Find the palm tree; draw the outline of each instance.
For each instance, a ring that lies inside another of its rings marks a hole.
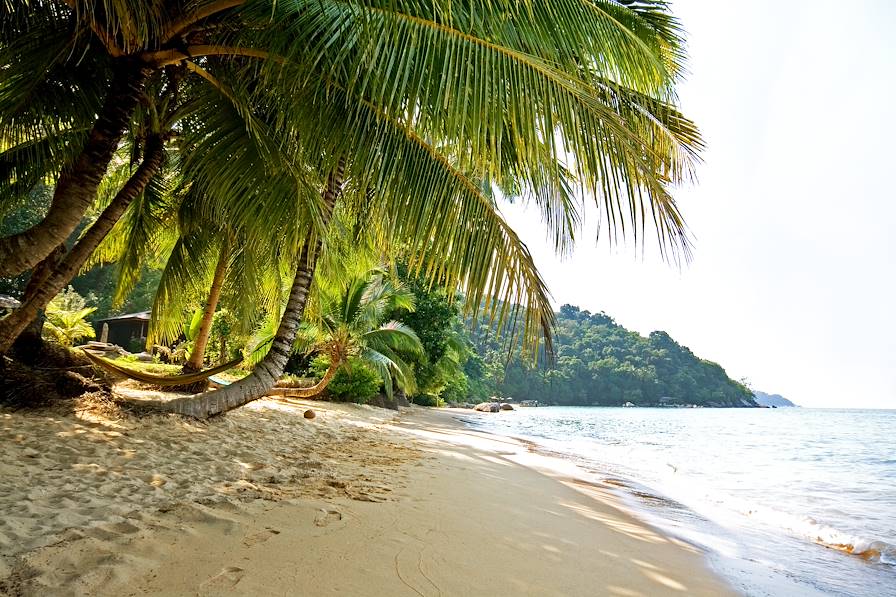
[[[300,327],[297,345],[307,353],[326,354],[332,371],[356,358],[373,367],[383,380],[387,395],[391,398],[393,389],[393,379],[403,391],[412,392],[415,386],[413,370],[402,357],[422,354],[423,348],[415,332],[406,325],[394,320],[383,323],[384,315],[400,310],[413,310],[413,295],[399,284],[385,277],[381,270],[375,270],[321,290],[317,297],[315,313]]]
[[[141,196],[137,198],[83,266],[89,268],[99,264],[116,264],[117,279],[112,306],[124,300],[134,287],[145,267],[164,268],[152,309],[153,314],[147,340],[150,345],[172,343],[185,332],[183,313],[202,303],[191,342],[192,349],[185,365],[185,373],[199,370],[202,365],[216,309],[222,298],[227,298],[237,310],[240,332],[252,330],[263,313],[278,312],[281,293],[280,271],[271,271],[279,255],[292,256],[285,248],[295,230],[290,225],[271,228],[267,243],[247,242],[246,235],[238,229],[214,200],[201,194],[201,185],[190,179],[191,170],[182,166],[184,156],[195,150],[190,135],[182,135],[168,147],[169,166],[166,170],[167,177],[157,177]],[[236,129],[244,121],[232,108],[229,112]],[[255,190],[257,194],[272,193],[272,186],[266,185]],[[252,139],[247,135],[243,145],[252,146]],[[219,112],[229,113],[226,104]],[[297,220],[302,217],[296,213],[292,219]]]
[[[5,352],[36,315],[83,267],[110,260],[110,256],[120,254],[131,263],[122,267],[122,277],[116,294],[120,300],[136,280],[134,265],[139,263],[140,256],[155,249],[147,240],[156,216],[153,211],[170,200],[172,172],[163,172],[162,166],[166,158],[175,157],[169,169],[183,179],[182,155],[189,154],[196,140],[217,133],[216,142],[238,130],[237,139],[242,145],[239,150],[252,155],[252,159],[242,164],[245,180],[260,180],[269,168],[278,167],[274,159],[261,159],[261,154],[270,153],[264,146],[270,139],[261,139],[252,129],[252,116],[240,113],[203,79],[182,84],[183,70],[172,69],[166,72],[153,82],[153,92],[160,98],[148,97],[138,113],[145,124],[132,133],[133,137],[118,153],[142,154],[142,160],[136,170],[125,161],[124,167],[117,168],[102,187],[113,188],[118,182],[122,185],[109,201],[97,201],[103,210],[67,253],[62,245],[57,246],[54,263],[41,262],[41,270],[47,270],[40,284],[30,284],[33,291],[23,300],[20,308],[0,322],[0,353]],[[53,134],[13,146],[1,156],[7,161],[12,183],[0,188],[0,193],[19,188],[17,177],[34,157],[34,144],[38,145],[42,152],[55,155]],[[37,162],[35,169],[59,167],[51,159]],[[115,228],[124,228],[113,242],[103,245],[106,238]],[[275,195],[268,184],[267,190],[272,200],[283,200],[282,195]],[[130,221],[123,227],[117,225],[126,215]],[[295,194],[295,182],[287,191]],[[140,232],[128,237],[124,232]]]
[[[85,318],[95,311],[95,307],[84,308],[73,311],[57,309],[51,303],[47,310],[47,317],[43,332],[64,346],[71,346],[81,338],[95,338],[95,331]]]
[[[225,238],[222,242],[219,256],[216,264],[211,287],[203,311],[193,348],[188,359],[183,368],[185,373],[199,371],[202,367],[215,313],[220,299],[230,255],[230,246],[229,239]]]
[[[40,52],[33,32],[42,30],[55,49],[78,43],[101,68],[94,69],[92,104],[76,103],[68,120],[92,131],[114,120],[103,109],[102,98],[124,93],[169,67],[181,65],[188,77],[210,87],[209,102],[228,101],[243,118],[244,131],[256,142],[257,154],[247,158],[228,128],[216,127],[220,115],[198,105],[195,120],[206,125],[204,135],[195,135],[195,158],[187,164],[196,183],[243,228],[277,220],[288,200],[249,200],[274,178],[305,202],[303,224],[296,227],[296,275],[275,345],[250,378],[220,391],[216,398],[223,409],[259,396],[281,373],[299,321],[335,200],[365,208],[373,232],[384,239],[402,239],[407,245],[412,268],[431,280],[466,290],[471,310],[485,302],[492,315],[533,342],[551,328],[552,314],[543,283],[525,247],[502,219],[482,183],[520,186],[526,199],[537,203],[560,249],[573,237],[584,195],[595,197],[611,234],[642,236],[648,223],[657,229],[661,247],[688,251],[684,225],[667,186],[688,178],[700,143],[696,128],[674,108],[674,83],[681,69],[681,33],[663,1],[624,3],[587,0],[534,4],[505,0],[474,7],[441,0],[424,5],[415,1],[329,0],[184,2],[174,9],[162,1],[68,2],[73,11],[48,1],[32,0],[4,15],[0,65],[11,75],[0,90],[0,97],[27,98],[34,88],[59,88],[49,73],[66,81],[65,89],[88,89],[66,58],[79,52]],[[45,172],[57,172],[67,165],[47,220],[81,219],[80,201],[92,187],[80,153],[73,161],[57,150]],[[39,227],[0,243],[0,272],[22,267],[7,250],[26,236],[44,251],[67,227],[54,225],[55,237]],[[21,144],[30,140],[19,101],[0,115],[0,137]],[[26,114],[49,113],[60,93],[46,93]],[[314,178],[325,180],[318,199],[307,194]],[[84,149],[95,153],[95,135],[80,133]],[[86,114],[101,114],[88,128]],[[44,77],[34,85],[34,71]]]
[[[671,98],[671,84],[680,69],[680,33],[663,2],[628,3],[579,1],[532,8],[507,0],[482,7],[462,7],[444,0],[426,8],[409,0],[382,6],[378,2],[344,1],[245,2],[240,0],[170,2],[163,0],[101,2],[33,0],[3,11],[2,64],[10,75],[5,95],[13,99],[0,130],[10,138],[30,137],[21,127],[59,97],[60,82],[82,91],[83,100],[67,110],[81,131],[85,149],[63,170],[57,158],[53,166],[62,173],[48,217],[36,227],[0,241],[0,273],[12,273],[34,265],[67,237],[91,203],[99,180],[137,105],[142,88],[158,71],[181,64],[194,76],[216,85],[236,72],[272,89],[284,104],[294,103],[296,94],[347,93],[356,113],[361,101],[384,117],[444,139],[463,140],[458,150],[468,164],[504,180],[505,142],[518,148],[510,168],[543,191],[558,187],[557,167],[544,169],[544,145],[551,161],[568,151],[574,153],[582,183],[620,199],[619,189],[648,192],[653,209],[660,211],[662,233],[676,235],[680,223],[656,183],[679,176],[697,140],[693,127],[664,101]],[[93,78],[72,67],[73,57],[84,54]],[[22,104],[48,88],[56,93],[24,110]],[[567,217],[556,205],[545,206],[550,217]],[[86,126],[92,114],[99,114],[91,128]],[[31,250],[14,252],[27,241]]]
[[[151,187],[151,181],[159,175],[166,157],[166,144],[179,117],[180,104],[174,99],[177,76],[171,74],[167,84],[157,88],[158,97],[147,101],[146,114],[141,114],[142,125],[133,131],[134,137],[125,145],[131,156],[130,162],[120,155],[125,151],[119,151],[119,165],[101,188],[105,186],[110,200],[100,202],[101,209],[93,222],[68,251],[63,243],[59,243],[39,261],[42,278],[39,284],[29,283],[29,290],[18,309],[0,322],[0,353],[5,352],[37,315],[74,277],[133,202]],[[62,168],[55,143],[77,143],[77,136],[67,132],[57,137],[49,130],[45,136],[28,137],[3,153],[2,158],[10,177],[5,186],[0,183],[0,194],[18,189],[19,179],[30,165],[41,177],[47,176],[54,168]],[[50,219],[50,215],[34,228],[40,228]],[[10,239],[27,239],[27,236],[13,235]],[[49,155],[48,159],[40,159],[43,154]],[[58,193],[61,177],[56,187]]]
[[[386,393],[391,398],[393,391],[393,382],[406,392],[412,392],[415,387],[414,372],[402,357],[420,355],[424,350],[414,330],[396,320],[383,323],[384,315],[402,309],[413,309],[413,296],[401,286],[386,278],[381,270],[374,270],[353,277],[344,282],[327,285],[317,295],[314,312],[299,328],[295,350],[308,355],[316,354],[327,356],[328,367],[323,377],[313,387],[290,391],[293,396],[312,397],[322,393],[340,368],[351,367],[352,362],[360,362],[373,367],[383,381]],[[253,357],[257,359],[273,336],[260,340]]]
[[[0,6],[0,69],[5,73],[0,85],[0,199],[20,194],[45,179],[56,183],[54,195],[45,218],[34,226],[0,239],[0,276],[12,275],[34,267],[64,243],[95,201],[104,176],[124,137],[132,137],[129,144],[146,156],[116,197],[61,263],[54,263],[55,275],[48,276],[37,297],[23,302],[22,308],[0,324],[0,353],[6,352],[19,334],[56,293],[68,283],[127,208],[160,169],[168,132],[156,130],[190,116],[199,98],[210,93],[210,75],[191,61],[190,65],[206,76],[188,76],[194,71],[164,52],[166,47],[186,47],[185,35],[200,35],[195,29],[215,26],[215,15],[243,2],[171,2],[167,1],[98,3],[80,1],[29,0]],[[239,47],[228,53],[219,45],[207,52],[213,55],[244,56]],[[140,137],[144,120],[153,128],[148,136]],[[204,88],[184,102],[177,100],[198,87]],[[213,73],[216,65],[206,65]]]
[[[504,15],[513,14],[512,25],[489,28],[487,10],[473,18],[454,4],[450,12],[425,15],[408,2],[367,15],[336,9],[329,15],[309,7],[312,18],[357,24],[350,49],[341,47],[326,59],[359,77],[329,76],[325,106],[316,87],[297,87],[287,101],[276,104],[296,122],[319,122],[328,133],[303,142],[313,155],[327,149],[330,138],[341,138],[352,154],[348,169],[356,189],[377,192],[368,220],[380,226],[383,238],[411,238],[415,266],[448,280],[450,285],[464,285],[470,260],[491,265],[488,247],[496,236],[506,235],[507,244],[519,244],[512,231],[469,227],[467,223],[485,220],[494,207],[475,180],[520,181],[543,210],[561,245],[572,229],[577,206],[563,190],[570,179],[603,201],[608,226],[622,226],[630,219],[634,235],[653,216],[662,237],[673,246],[685,244],[682,222],[663,183],[686,178],[693,149],[700,145],[693,127],[663,100],[671,97],[671,84],[678,67],[678,41],[676,25],[658,5],[628,8],[612,3],[563,3],[563,7],[521,7],[498,2]],[[495,286],[474,283],[470,304],[477,305]],[[416,199],[431,187],[441,191],[431,202]],[[566,168],[560,156],[569,152],[576,156]],[[431,231],[440,228],[447,231],[434,243]],[[465,239],[454,227],[472,228]],[[568,26],[569,37],[553,38]],[[457,246],[474,248],[464,255]]]
[[[220,390],[174,400],[166,403],[166,408],[174,412],[203,419],[227,411],[259,398],[272,388],[285,369],[308,298],[314,274],[323,243],[321,236],[312,228],[304,242],[297,260],[296,272],[280,322],[267,353],[250,375]],[[342,190],[344,172],[341,162],[329,177],[323,196],[323,209],[318,221],[324,228],[328,225],[338,197]]]
[[[81,338],[95,338],[95,331],[85,318],[95,311],[96,307],[86,307],[83,299],[72,290],[68,290],[56,297],[48,306],[46,313],[47,318],[43,330],[44,334],[64,346],[71,346]]]
[[[171,2],[164,0],[117,2],[89,2],[82,0],[27,0],[0,7],[0,68],[5,72],[0,94],[4,99],[0,113],[0,137],[5,145],[26,146],[36,139],[56,138],[56,142],[46,148],[44,159],[16,165],[15,184],[50,176],[56,179],[54,196],[46,217],[38,225],[0,240],[0,275],[14,275],[33,267],[66,240],[95,201],[98,188],[121,140],[128,132],[140,104],[147,97],[146,88],[165,68],[181,64],[170,48],[188,49],[187,37],[197,35],[210,42],[206,27],[215,28],[215,16],[243,2]],[[227,53],[221,45],[193,56],[194,60],[206,54],[239,55],[238,47]],[[168,74],[180,70],[168,68]]]

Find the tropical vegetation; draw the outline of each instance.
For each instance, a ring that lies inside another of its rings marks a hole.
[[[394,381],[398,388],[407,393],[416,392],[416,382],[414,372],[405,360],[407,356],[423,355],[424,349],[416,333],[411,327],[394,320],[384,321],[388,313],[399,311],[413,311],[415,307],[413,296],[398,283],[387,278],[384,272],[372,272],[346,280],[337,287],[337,292],[326,289],[317,294],[317,316],[300,327],[297,345],[307,353],[315,353],[325,356],[332,370],[344,364],[350,368],[359,362],[376,372],[382,380],[387,396],[392,397]]]
[[[683,36],[664,1],[476,2],[393,0],[25,0],[0,3],[0,213],[0,275],[22,305],[0,320],[0,354],[10,355],[59,292],[92,268],[114,268],[113,304],[122,304],[155,276],[149,348],[173,344],[195,330],[186,369],[197,369],[208,358],[217,313],[228,311],[231,342],[220,353],[252,347],[261,328],[272,332],[264,355],[242,380],[208,394],[177,401],[178,412],[202,416],[217,414],[265,394],[294,360],[300,330],[314,328],[348,352],[330,363],[366,358],[388,389],[392,379],[435,400],[446,392],[465,393],[460,372],[478,368],[457,313],[436,320],[443,330],[431,337],[419,326],[421,352],[374,341],[345,313],[328,321],[325,286],[355,279],[358,262],[340,272],[332,263],[341,243],[367,248],[350,261],[403,264],[392,276],[443,293],[442,299],[471,319],[483,314],[507,343],[531,355],[551,354],[554,317],[544,283],[525,246],[499,213],[502,197],[537,206],[557,251],[568,251],[577,237],[587,198],[594,201],[609,239],[630,238],[643,244],[650,227],[664,256],[688,257],[687,232],[670,188],[689,179],[701,145],[698,130],[676,107],[675,85],[683,69]],[[391,333],[418,329],[396,316]],[[183,322],[198,309],[196,330]]]
[[[554,404],[578,406],[621,406],[627,403],[637,406],[699,405],[704,406],[754,406],[753,392],[742,383],[731,379],[718,364],[698,357],[663,331],[654,331],[646,337],[626,329],[604,313],[593,313],[565,304],[557,314],[555,341],[556,352],[553,366],[548,368],[534,368],[529,360],[514,358],[501,373],[491,387],[497,396],[540,401],[544,404]],[[475,343],[479,354],[494,355],[501,349],[499,343],[489,334],[476,334]]]
[[[87,307],[84,299],[72,289],[68,289],[54,298],[48,305],[46,311],[46,320],[43,327],[43,334],[64,346],[72,346],[79,341],[95,338],[95,330],[86,319],[95,311],[95,307]]]

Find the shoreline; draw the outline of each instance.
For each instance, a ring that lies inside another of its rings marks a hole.
[[[780,454],[772,447],[764,450],[757,447],[796,422],[813,430],[813,409],[787,409],[762,413],[748,412],[719,426],[719,416],[709,411],[680,413],[670,420],[637,414],[634,410],[577,408],[559,408],[554,415],[527,412],[485,416],[458,411],[458,418],[475,429],[531,443],[536,450],[578,466],[583,477],[613,486],[635,517],[704,551],[710,568],[741,594],[818,596],[823,595],[893,595],[893,536],[885,505],[892,497],[877,490],[878,500],[842,504],[823,498],[826,485],[814,483],[825,463],[816,464],[819,451],[835,452],[811,431],[791,443],[791,475],[805,474],[800,484],[776,487],[775,476],[763,477],[762,472],[778,465]],[[835,477],[844,496],[866,497],[861,488],[876,487],[868,481],[868,461],[874,467],[873,455],[856,459],[856,474],[866,479],[863,484],[846,477]],[[734,438],[727,452],[720,453],[698,440],[709,428],[718,428],[717,434]],[[755,458],[740,462],[738,455],[753,453]],[[861,425],[844,424],[843,429],[862,429]],[[875,422],[870,427],[870,437],[875,437]],[[793,456],[802,453],[811,454],[807,459]],[[885,473],[880,482],[889,482]]]
[[[0,496],[4,517],[0,532],[0,594],[167,595],[171,594],[318,595],[735,595],[735,591],[711,570],[702,551],[639,520],[609,487],[578,479],[563,461],[535,453],[523,442],[471,430],[449,410],[410,408],[397,413],[371,407],[303,401],[291,406],[266,399],[203,427],[174,418],[118,423],[2,412],[4,472],[12,484]],[[15,439],[24,433],[49,440],[45,455],[40,444]],[[310,422],[301,418],[303,408],[313,408],[319,416]],[[96,448],[93,452],[69,444],[87,441]]]

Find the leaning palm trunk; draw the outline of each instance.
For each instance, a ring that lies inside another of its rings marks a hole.
[[[147,141],[143,160],[140,165],[93,224],[66,255],[55,269],[15,311],[0,321],[0,354],[5,354],[10,348],[17,338],[46,306],[75,276],[89,257],[117,222],[134,199],[142,193],[152,177],[161,169],[164,158],[164,142],[160,137],[152,136]]]
[[[45,319],[45,314],[42,308],[16,339],[14,346],[17,358],[24,362],[33,362],[35,358],[43,349],[43,341],[42,336]],[[37,265],[33,269],[23,293],[22,303],[27,303],[32,299],[65,256],[65,245],[59,245],[53,252]]]
[[[211,287],[193,349],[188,360],[183,368],[185,373],[201,370],[216,310],[221,294],[230,253],[229,242],[226,237],[222,244]]]
[[[316,265],[322,246],[321,236],[327,227],[343,183],[344,165],[341,160],[335,171],[329,176],[326,189],[322,196],[324,205],[321,220],[323,227],[320,235],[310,234],[300,254],[295,278],[291,288],[286,308],[269,351],[249,376],[221,389],[176,399],[166,403],[165,408],[173,412],[197,418],[207,418],[236,408],[266,395],[284,372],[309,295]]]
[[[100,183],[137,106],[148,74],[143,67],[129,60],[122,60],[117,66],[103,106],[80,155],[59,177],[48,213],[42,221],[31,228],[13,235],[0,239],[0,277],[11,277],[33,268],[69,237],[95,200]]]
[[[305,388],[292,388],[283,387],[279,388],[275,387],[268,391],[268,395],[273,395],[294,398],[312,398],[322,393],[332,380],[341,364],[341,362],[334,360],[330,365],[324,376],[315,385]]]

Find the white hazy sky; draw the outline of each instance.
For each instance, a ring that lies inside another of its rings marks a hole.
[[[896,143],[896,40],[896,3],[888,0],[843,2],[814,0],[780,1],[675,0],[672,7],[688,32],[689,76],[679,90],[684,111],[700,125],[708,146],[696,185],[675,192],[695,241],[694,261],[680,270],[661,262],[658,251],[648,243],[646,254],[593,242],[596,220],[591,216],[574,255],[562,261],[552,254],[535,211],[505,206],[505,215],[528,244],[551,289],[556,305],[571,303],[592,311],[605,311],[625,326],[645,334],[660,328],[700,356],[719,362],[733,378],[746,377],[755,389],[781,394],[804,406],[896,408],[896,194],[894,190],[894,147]]]

